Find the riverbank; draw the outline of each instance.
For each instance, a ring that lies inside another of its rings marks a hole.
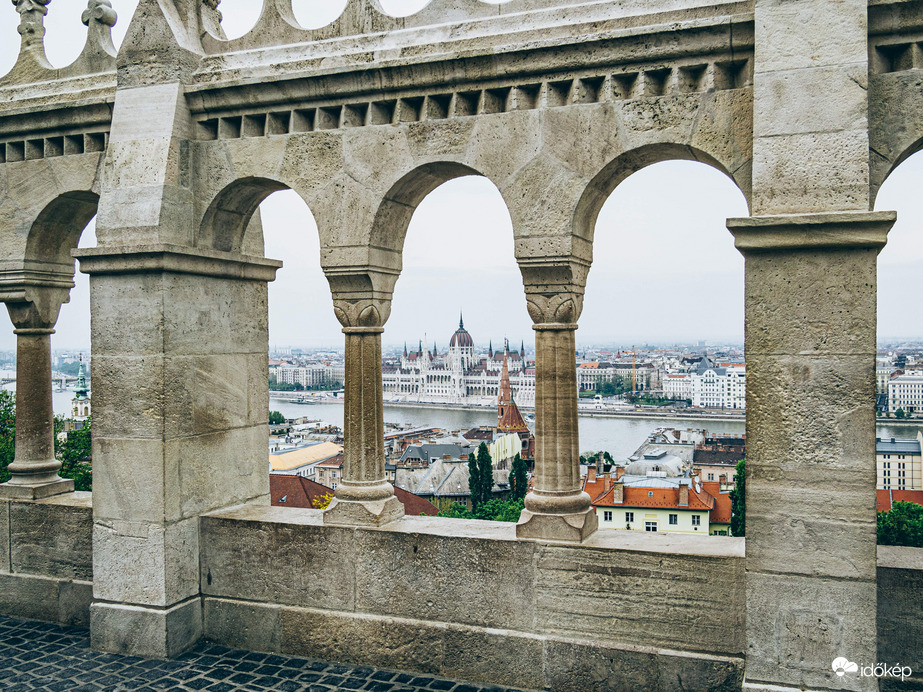
[[[722,413],[707,411],[692,411],[688,413],[661,409],[629,410],[598,409],[578,406],[578,415],[582,417],[601,418],[645,419],[697,422],[745,422],[745,413]],[[490,412],[496,411],[496,405],[488,405],[453,403],[398,401],[385,401],[384,405],[389,408],[399,408]],[[274,392],[270,392],[271,398],[286,401],[293,404],[308,406],[323,404],[343,404],[343,399],[331,397],[313,397],[303,401],[298,401],[277,397]],[[527,406],[519,406],[523,412],[532,412],[535,408]]]

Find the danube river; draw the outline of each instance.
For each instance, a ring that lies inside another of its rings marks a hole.
[[[607,450],[616,458],[626,458],[640,446],[650,432],[659,427],[688,428],[703,428],[712,433],[743,433],[745,429],[744,421],[698,421],[686,419],[600,417],[581,415],[579,419],[580,451]],[[475,410],[406,406],[389,406],[384,407],[384,422],[443,428],[450,430],[465,430],[476,426],[496,424],[496,413],[493,409]],[[343,403],[297,404],[272,398],[269,408],[280,411],[286,418],[302,417],[320,420],[343,427]],[[877,434],[882,437],[914,437],[919,429],[923,429],[923,420],[919,426],[878,426]]]
[[[580,451],[607,450],[616,458],[624,458],[633,453],[651,431],[658,427],[691,428],[704,428],[711,433],[742,433],[746,429],[743,421],[698,421],[686,419],[600,417],[581,415],[579,421]],[[384,414],[385,422],[425,427],[437,427],[452,430],[463,430],[482,425],[496,424],[496,412],[491,409],[477,410],[385,405]],[[343,421],[343,403],[297,404],[272,398],[269,409],[279,411],[288,418],[303,417],[323,421],[342,427]],[[878,425],[877,435],[882,437],[913,438],[919,430],[923,430],[923,419],[918,425],[904,424]],[[73,391],[57,392],[53,394],[54,411],[57,415],[70,416]],[[16,385],[8,385],[7,389],[13,389]]]

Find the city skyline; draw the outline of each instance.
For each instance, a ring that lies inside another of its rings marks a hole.
[[[578,338],[578,344],[659,342],[743,342],[743,261],[725,227],[725,218],[748,215],[745,198],[726,175],[702,163],[675,161],[650,166],[629,177],[613,192],[600,214]],[[453,333],[461,309],[476,340],[504,334],[531,342],[532,330],[513,250],[512,226],[504,201],[495,186],[485,178],[465,177],[446,183],[424,199],[411,220],[404,249],[404,269],[395,290],[391,316],[382,339],[388,347],[429,333],[438,343]],[[313,216],[294,191],[274,193],[261,205],[267,256],[284,260],[285,265],[270,288],[270,344],[313,347],[342,345],[342,337],[319,261],[319,244]],[[880,257],[879,314],[879,341],[911,338],[923,334],[923,307],[912,300],[914,279],[923,272],[923,241],[917,229],[923,225],[923,201],[915,191],[923,175],[923,157],[911,156],[883,186],[875,208],[899,210],[899,218]],[[84,3],[50,4],[46,40],[48,57],[55,66],[70,63],[83,46],[84,33],[73,31]],[[70,303],[63,306],[52,347],[77,350],[89,348],[89,281],[78,272]],[[223,0],[221,7],[229,36],[241,35],[256,21],[260,4],[241,0]],[[19,48],[14,6],[0,13],[0,74],[11,67]],[[318,26],[335,17],[344,1],[311,8],[304,2],[294,5],[300,21]],[[113,32],[117,45],[123,38],[137,0],[112,0],[120,18]],[[426,4],[424,0],[382,0],[387,10],[404,15]],[[0,350],[16,347],[10,322],[0,333]],[[81,247],[95,246],[95,230],[92,222],[81,238]]]

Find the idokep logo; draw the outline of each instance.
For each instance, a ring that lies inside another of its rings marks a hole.
[[[860,666],[844,657],[837,657],[832,663],[832,668],[838,677],[842,677],[849,673],[857,673],[859,677],[872,677],[879,678],[888,677],[899,678],[903,681],[912,675],[912,669],[908,666],[895,665],[891,666],[886,664],[880,663],[874,666]]]
[[[837,657],[832,663],[832,667],[837,676],[842,677],[848,672],[858,672],[859,668],[858,664],[851,662],[844,657]]]

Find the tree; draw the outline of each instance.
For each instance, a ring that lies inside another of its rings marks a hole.
[[[328,507],[333,498],[333,493],[324,493],[324,494],[312,497],[311,500],[311,504],[312,508],[324,510]]]
[[[477,451],[477,464],[480,477],[479,483],[480,499],[480,503],[486,503],[492,499],[494,482],[491,456],[485,443],[481,442]]]
[[[893,504],[892,509],[888,512],[878,512],[877,517],[877,526],[878,544],[900,546],[923,547],[923,506],[910,502],[898,501]]]
[[[10,480],[11,475],[7,467],[14,461],[15,451],[15,394],[6,390],[0,390],[0,483],[4,483]]]
[[[82,491],[92,491],[92,441],[91,418],[87,418],[81,430],[73,430],[68,433],[65,441],[59,445],[58,454],[62,465],[59,471],[59,477],[74,479],[75,490]]]
[[[522,458],[520,454],[516,454],[512,466],[510,476],[510,483],[512,499],[520,500],[524,498],[528,491],[527,464]]]
[[[480,488],[481,478],[475,454],[469,453],[468,461],[469,477],[469,489],[472,507],[476,509],[481,500],[482,494]]]
[[[269,414],[269,425],[281,425],[285,423],[285,419],[282,413],[278,411],[271,411]]]
[[[905,412],[903,408],[898,408],[895,414],[897,419],[903,419],[905,416]]]
[[[731,536],[745,536],[745,460],[740,460],[737,464],[734,478],[735,482],[735,487],[730,493],[730,497],[732,505],[731,510]]]

